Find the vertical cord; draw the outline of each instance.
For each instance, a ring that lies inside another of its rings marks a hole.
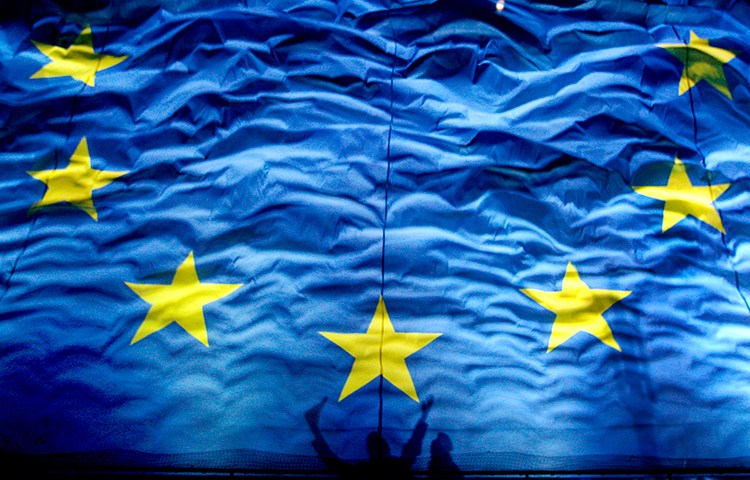
[[[698,136],[698,123],[692,86],[688,85],[687,91],[690,105],[693,123],[693,137],[695,148],[700,157],[702,166],[704,171],[708,172],[706,158],[699,145]],[[735,286],[740,297],[744,303],[749,314],[750,312],[750,304],[741,289],[741,284],[739,274],[734,264],[732,257],[732,252],[727,243],[725,232],[719,232],[721,235],[722,243],[729,255],[729,262],[732,268],[734,275]],[[689,56],[690,50],[687,43],[683,40],[685,47],[685,75],[689,76]],[[723,224],[723,218],[720,210],[715,206],[717,213]],[[711,175],[707,175],[707,181],[709,188],[711,185]],[[674,26],[671,27],[678,38],[680,38]],[[688,76],[688,80],[691,80]]]
[[[384,301],[385,273],[385,256],[386,232],[388,217],[388,212],[391,168],[391,144],[394,116],[394,80],[397,57],[397,46],[395,30],[392,30],[393,44],[393,61],[390,76],[389,95],[390,93],[390,118],[387,139],[386,154],[387,166],[385,184],[384,209],[381,251],[381,274],[380,297]],[[383,425],[383,390],[384,386],[383,369],[383,329],[386,311],[384,302],[384,307],[381,312],[381,336],[379,352],[380,357],[379,396],[378,433],[382,437]]]

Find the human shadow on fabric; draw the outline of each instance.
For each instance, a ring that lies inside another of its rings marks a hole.
[[[422,446],[428,426],[426,419],[433,402],[431,397],[421,403],[421,415],[408,441],[404,444],[400,456],[393,456],[389,445],[378,430],[368,434],[366,438],[366,445],[369,459],[355,462],[344,461],[334,453],[323,436],[319,426],[320,413],[327,401],[326,397],[306,412],[305,417],[309,425],[314,437],[312,444],[315,450],[331,472],[341,478],[352,479],[359,479],[367,477],[382,478],[391,480],[416,478],[412,469],[417,457],[421,454]],[[437,446],[441,453],[441,461],[445,461],[444,454],[447,450],[442,446]]]
[[[430,460],[428,470],[428,474],[430,478],[437,478],[454,480],[455,479],[462,479],[463,475],[457,464],[453,460],[451,453],[453,446],[449,436],[444,432],[439,432],[431,444],[430,453]]]

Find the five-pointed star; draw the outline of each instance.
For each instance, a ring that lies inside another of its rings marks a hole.
[[[98,220],[98,215],[92,201],[92,192],[107,185],[115,179],[129,172],[126,171],[103,171],[92,168],[87,142],[85,136],[79,143],[71,158],[68,166],[62,169],[26,172],[32,177],[43,182],[48,186],[41,200],[33,205],[29,211],[31,215],[43,206],[63,202],[69,202],[89,214],[94,220]]]
[[[688,215],[692,216],[706,223],[724,233],[722,221],[713,203],[717,198],[725,192],[730,185],[729,183],[704,186],[693,186],[687,174],[685,166],[676,156],[667,186],[639,186],[633,187],[636,192],[642,195],[665,201],[662,226],[662,232],[666,231]]]
[[[94,52],[93,47],[93,37],[90,27],[86,27],[79,35],[77,39],[67,48],[32,41],[37,48],[51,60],[29,78],[47,78],[69,76],[90,86],[94,86],[96,73],[118,64],[127,58],[127,56],[112,56]]]
[[[203,311],[203,306],[228,295],[243,284],[221,284],[201,283],[198,278],[192,251],[187,258],[176,270],[172,283],[168,285],[160,284],[137,284],[125,282],[127,286],[148,303],[152,305],[144,320],[131,341],[131,345],[175,322],[206,346],[208,346],[208,338]]]
[[[622,349],[615,339],[607,321],[603,318],[603,313],[620,300],[628,296],[631,292],[627,291],[596,289],[590,289],[580,278],[577,270],[572,263],[568,263],[561,291],[549,292],[533,289],[521,289],[522,292],[544,307],[556,314],[548,344],[547,354],[580,331],[586,332],[596,337],[607,345],[619,351]]]
[[[689,44],[679,43],[665,43],[657,45],[669,51],[674,56],[684,63],[684,67],[679,86],[679,96],[686,92],[700,81],[704,80],[730,99],[732,99],[727,83],[723,68],[723,64],[727,63],[735,57],[737,52],[710,46],[708,40],[699,37],[691,30]]]
[[[365,334],[351,334],[324,332],[319,333],[343,349],[355,358],[351,371],[339,397],[340,401],[375,379],[381,376],[415,401],[419,401],[413,382],[405,361],[407,357],[421,349],[442,334],[436,333],[397,333],[394,329],[381,295],[374,316]]]

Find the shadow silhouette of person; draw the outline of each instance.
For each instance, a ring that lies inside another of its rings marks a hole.
[[[379,431],[370,432],[366,438],[366,445],[369,459],[357,462],[344,461],[334,453],[323,436],[319,426],[320,414],[327,400],[326,396],[321,401],[306,412],[305,417],[314,436],[313,447],[330,471],[341,478],[362,478],[372,476],[376,478],[401,479],[412,479],[412,466],[416,459],[421,453],[422,445],[428,426],[426,421],[427,415],[433,403],[433,398],[429,397],[421,403],[421,415],[409,439],[404,445],[400,456],[396,457],[392,455],[390,447]]]
[[[448,435],[444,432],[439,432],[436,437],[432,442],[430,448],[431,452],[428,473],[430,477],[446,479],[462,479],[463,475],[457,465],[454,461],[450,453],[453,449],[453,445]]]

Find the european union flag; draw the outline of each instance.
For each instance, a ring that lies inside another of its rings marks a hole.
[[[8,7],[0,19],[0,457],[27,472],[75,471],[352,475],[475,475],[536,473],[750,471],[750,421],[750,6],[742,0],[656,1],[386,0],[45,1]]]

